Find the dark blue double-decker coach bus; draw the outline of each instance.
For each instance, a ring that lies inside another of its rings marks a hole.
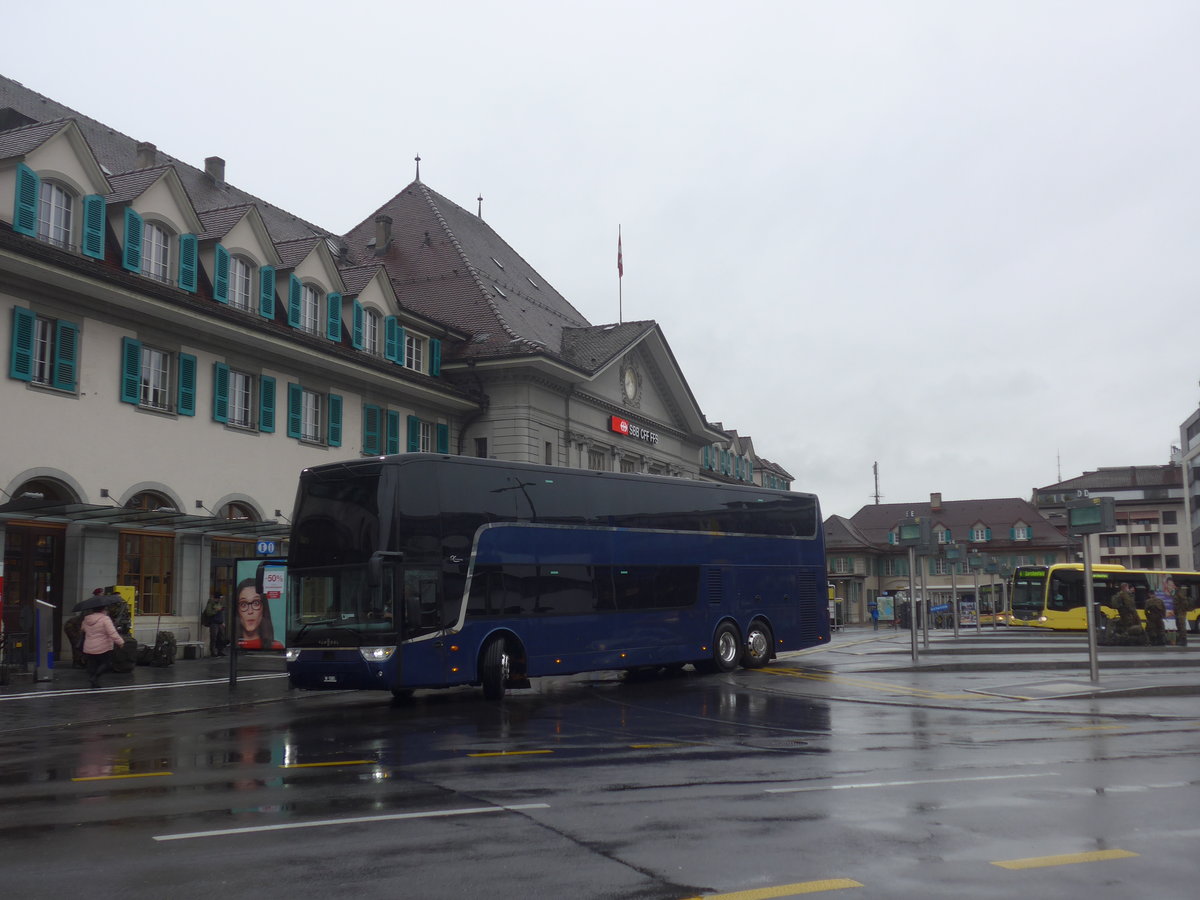
[[[655,476],[620,474],[430,454],[407,454],[312,467],[302,472],[293,519],[288,563],[287,662],[291,683],[305,689],[380,689],[402,696],[414,689],[479,683],[490,700],[535,676],[690,664],[717,673],[764,665],[777,653],[829,641],[824,545],[819,505],[814,495]]]

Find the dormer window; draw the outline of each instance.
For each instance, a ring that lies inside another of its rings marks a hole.
[[[229,305],[244,311],[251,311],[257,299],[256,295],[252,294],[253,274],[254,265],[242,256],[231,256],[229,264],[228,299]]]
[[[72,218],[74,202],[73,196],[55,182],[43,181],[40,189],[37,236],[41,240],[63,248],[70,248],[72,244]]]
[[[1027,541],[1032,539],[1032,527],[1023,523],[1017,523],[1012,530],[1012,539],[1018,541]]]
[[[410,334],[405,336],[405,350],[404,365],[409,368],[419,372],[423,371],[424,359],[424,339]]]
[[[170,283],[170,236],[163,228],[153,222],[145,222],[143,227],[142,254],[142,274],[164,283]]]
[[[378,311],[368,308],[364,313],[364,326],[363,335],[364,349],[370,354],[376,356],[382,355],[381,332],[381,317]]]
[[[321,299],[322,295],[319,289],[311,285],[304,285],[301,293],[300,328],[304,331],[314,334],[318,332],[319,324]]]

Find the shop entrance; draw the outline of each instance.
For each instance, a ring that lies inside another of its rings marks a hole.
[[[33,631],[35,599],[54,604],[54,648],[56,655],[60,655],[62,638],[65,526],[23,524],[9,521],[5,527],[4,568],[4,630],[8,633],[18,632],[31,635]]]

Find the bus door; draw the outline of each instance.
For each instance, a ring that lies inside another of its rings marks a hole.
[[[434,683],[445,681],[446,673],[446,637],[440,632],[456,623],[445,619],[445,612],[441,596],[441,571],[433,566],[406,566],[398,570],[402,578],[397,585],[399,610],[401,617],[401,632],[404,638],[406,680]]]

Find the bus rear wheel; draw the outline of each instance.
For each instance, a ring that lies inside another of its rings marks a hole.
[[[773,647],[773,638],[770,628],[763,621],[757,620],[750,625],[747,635],[745,651],[741,664],[748,669],[756,669],[765,666],[770,660]]]
[[[480,677],[484,697],[488,700],[503,700],[510,673],[510,659],[504,639],[498,638],[491,641],[484,650],[481,666]]]

